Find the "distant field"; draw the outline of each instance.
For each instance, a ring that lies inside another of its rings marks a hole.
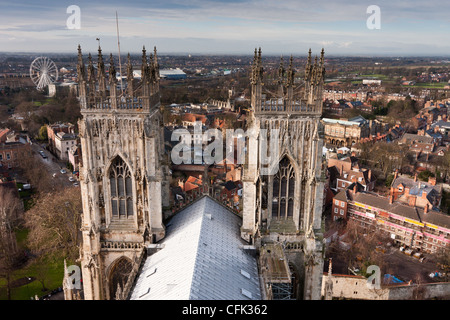
[[[416,83],[415,85],[409,86],[405,86],[408,87],[418,87],[422,88],[439,89],[443,89],[446,85],[447,87],[448,83]]]
[[[386,80],[390,78],[386,75],[380,74],[368,74],[366,75],[361,75],[358,77],[366,78],[371,79],[369,78],[374,78],[380,80]]]

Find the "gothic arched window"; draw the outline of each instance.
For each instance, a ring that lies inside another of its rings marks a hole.
[[[112,163],[109,172],[111,203],[111,207],[112,217],[119,218],[126,218],[133,215],[133,203],[132,180],[131,174],[129,169],[125,162],[118,156]]]
[[[279,169],[277,173],[274,177],[272,185],[272,218],[277,219],[284,219],[293,217],[293,209],[295,190],[295,174],[294,169],[288,158],[285,156],[279,164]]]
[[[133,267],[131,261],[125,257],[121,257],[114,265],[111,270],[110,273],[109,283],[110,297],[111,300],[114,300],[116,297],[118,286],[123,291],[127,283],[128,279]]]

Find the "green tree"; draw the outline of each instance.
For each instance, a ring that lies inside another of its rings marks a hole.
[[[45,126],[41,126],[40,130],[39,128],[38,139],[42,141],[47,141],[48,139],[47,127]]]
[[[394,175],[393,174],[389,174],[386,178],[385,182],[385,186],[388,187],[390,187],[394,179]]]
[[[426,170],[424,171],[423,171],[418,174],[418,178],[423,181],[428,181],[429,177],[434,177],[435,175],[431,171],[427,170]]]

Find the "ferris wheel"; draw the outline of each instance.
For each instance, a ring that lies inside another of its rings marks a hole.
[[[43,90],[45,87],[54,82],[58,79],[58,69],[53,61],[46,57],[38,57],[31,63],[30,70],[30,77],[36,86],[38,90]]]

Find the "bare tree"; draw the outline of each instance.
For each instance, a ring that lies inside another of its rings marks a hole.
[[[9,301],[11,297],[11,288],[10,284],[11,280],[11,275],[18,265],[20,261],[20,252],[18,248],[15,233],[14,231],[20,217],[20,212],[22,208],[20,201],[14,193],[15,190],[5,187],[1,187],[0,190],[0,277],[5,278],[7,286],[7,294]]]
[[[386,270],[387,264],[385,261],[383,253],[384,249],[383,244],[385,244],[387,240],[387,236],[375,228],[365,228],[360,225],[355,220],[349,220],[345,227],[345,238],[342,240],[348,244],[348,248],[344,248],[338,242],[334,243],[330,246],[330,249],[333,253],[338,255],[347,265],[347,267],[353,267],[358,266],[363,272],[366,267],[373,264],[378,266],[382,272]]]
[[[24,176],[33,187],[38,193],[46,193],[52,191],[58,190],[61,186],[58,185],[57,181],[51,179],[50,175],[48,173],[36,157],[32,153],[22,156],[19,162],[19,167],[22,171]]]
[[[41,195],[36,201],[35,205],[27,212],[26,219],[26,225],[30,230],[28,237],[28,247],[38,254],[51,255],[63,254],[70,259],[76,260],[79,252],[78,245],[79,247],[82,208],[81,195],[78,188],[70,187],[56,192]]]
[[[445,274],[445,281],[449,281],[450,265],[450,251],[448,247],[443,247],[445,248],[439,248],[433,255],[432,260],[435,261],[438,270],[442,271],[443,274]]]

